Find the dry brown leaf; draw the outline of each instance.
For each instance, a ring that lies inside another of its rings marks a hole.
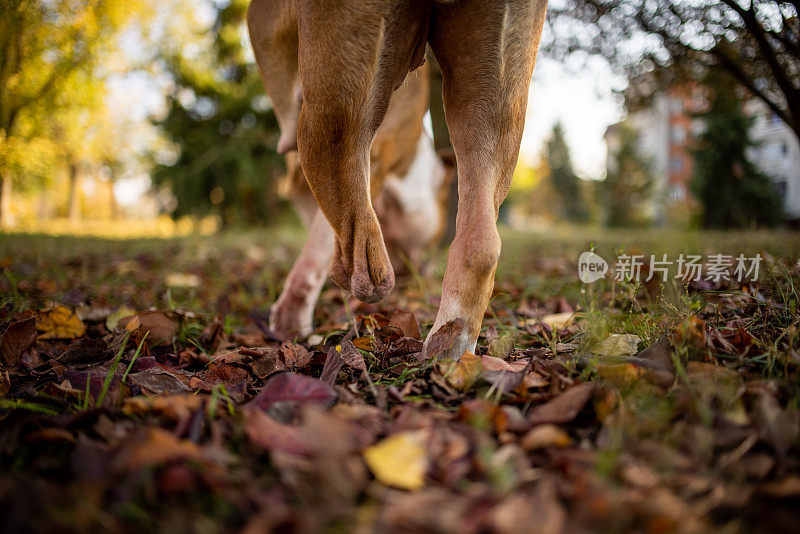
[[[421,339],[421,335],[419,323],[412,312],[397,310],[390,315],[389,320],[390,325],[400,328],[405,336],[417,339]]]
[[[437,365],[437,370],[454,389],[463,392],[469,390],[477,380],[483,370],[482,359],[471,352],[466,351],[458,361],[448,360],[440,361]]]
[[[0,363],[3,367],[10,368],[16,368],[19,364],[19,358],[22,353],[28,349],[36,342],[37,336],[36,318],[32,316],[11,322],[5,330],[0,336]]]
[[[154,346],[171,343],[173,338],[177,335],[180,325],[176,314],[172,312],[152,311],[142,312],[132,317],[120,319],[118,325],[133,333],[136,343],[140,342],[147,334],[147,345]]]
[[[565,423],[574,419],[580,412],[592,396],[594,389],[594,384],[586,383],[570,387],[558,396],[543,405],[537,406],[529,416],[529,421],[533,424],[556,423]]]
[[[179,439],[172,434],[158,428],[147,428],[138,432],[126,442],[114,461],[114,468],[118,471],[134,471],[147,466],[155,466],[181,459],[200,461],[204,458],[198,445],[190,441]]]
[[[161,414],[173,420],[178,421],[188,418],[191,414],[202,406],[203,400],[201,396],[190,394],[178,394],[174,395],[154,396],[141,396],[129,398],[124,401],[122,408],[123,413],[130,415],[139,415],[147,413],[154,413]]]
[[[568,434],[558,426],[550,424],[544,424],[535,427],[526,433],[521,441],[521,445],[525,450],[530,451],[550,447],[567,447],[571,445],[571,440]]]

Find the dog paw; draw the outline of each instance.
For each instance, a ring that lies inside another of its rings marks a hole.
[[[394,287],[395,280],[394,273],[384,242],[377,218],[374,214],[358,219],[349,232],[337,236],[335,252],[331,268],[331,278],[343,288],[351,291],[352,295],[363,302],[372,303],[379,301],[388,295]]]
[[[285,340],[292,340],[298,338],[303,338],[311,334],[313,330],[313,306],[309,306],[307,302],[301,298],[296,298],[285,295],[281,295],[277,302],[270,308],[269,325],[270,331],[278,337]]]

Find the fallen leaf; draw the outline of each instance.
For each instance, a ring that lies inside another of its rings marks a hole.
[[[458,413],[458,417],[473,426],[488,431],[493,431],[497,434],[504,432],[508,429],[509,421],[509,415],[498,405],[485,399],[470,399],[461,403]]]
[[[41,333],[37,339],[73,339],[82,336],[85,332],[85,326],[75,313],[63,306],[56,306],[56,307],[40,312],[37,317],[37,328]]]
[[[463,392],[469,390],[477,380],[483,370],[482,359],[471,352],[467,351],[457,360],[440,360],[437,364],[437,370],[454,389]]]
[[[702,350],[708,347],[710,343],[706,327],[706,323],[701,319],[696,316],[692,315],[676,328],[674,333],[677,343],[684,342],[689,344],[698,349]]]
[[[37,328],[36,319],[33,315],[23,319],[11,322],[0,336],[0,362],[4,368],[18,368],[20,355],[34,344],[37,338]]]
[[[800,434],[800,413],[796,410],[783,410],[776,399],[771,395],[764,393],[759,396],[752,414],[755,423],[758,428],[761,439],[773,447],[780,456],[785,456]]]
[[[173,420],[178,421],[187,419],[191,414],[202,406],[204,400],[201,396],[190,394],[177,394],[175,395],[143,396],[134,397],[126,399],[123,403],[122,412],[128,415],[141,415],[147,413],[155,413],[163,415]]]
[[[344,363],[353,368],[362,371],[366,371],[366,365],[363,356],[351,341],[345,341],[335,347],[335,351],[339,352]]]
[[[405,336],[410,338],[421,339],[421,335],[419,323],[413,313],[408,311],[398,310],[390,314],[389,321],[390,325],[400,328]]]
[[[386,485],[409,490],[415,490],[424,486],[425,478],[428,467],[428,460],[425,447],[426,435],[425,431],[409,431],[399,433],[389,437],[372,446],[366,448],[363,452],[365,461],[377,480]]]
[[[418,353],[422,351],[424,347],[423,342],[418,339],[411,337],[403,337],[394,341],[385,354],[389,357],[395,357]]]
[[[631,334],[611,334],[602,340],[598,346],[593,350],[596,354],[602,357],[629,357],[638,353],[638,345],[641,341],[641,337]]]
[[[515,340],[515,337],[513,333],[509,333],[492,341],[489,346],[489,353],[492,357],[503,360],[507,358],[513,352]]]
[[[507,393],[517,388],[526,379],[526,372],[530,363],[530,359],[522,359],[510,362],[485,354],[482,358],[483,371],[480,378],[491,384],[500,391]]]
[[[106,343],[101,339],[81,338],[71,343],[67,350],[56,360],[65,365],[69,365],[91,363],[102,361],[108,357]]]
[[[299,404],[315,403],[328,407],[334,404],[337,398],[336,392],[326,383],[310,377],[289,372],[282,372],[271,377],[256,397],[253,398],[249,405],[265,411],[278,402],[288,402]]]
[[[532,534],[561,534],[569,531],[567,524],[568,515],[558,497],[557,481],[551,478],[545,478],[532,489],[523,493],[516,493],[503,500],[492,512],[492,531],[501,534],[509,534],[523,531]]]
[[[152,367],[136,373],[129,374],[127,378],[127,382],[138,386],[150,394],[167,394],[193,391],[177,374],[162,367]]]
[[[203,457],[197,444],[186,440],[180,440],[172,434],[159,428],[147,428],[136,433],[129,439],[125,443],[114,461],[114,470],[119,471],[134,471],[147,466],[155,466],[182,459],[201,461]]]
[[[278,351],[278,357],[284,364],[287,369],[297,369],[305,367],[310,361],[311,357],[307,349],[301,345],[289,342],[284,342]]]
[[[525,434],[520,443],[523,449],[530,451],[550,447],[567,447],[571,445],[571,440],[568,434],[558,426],[550,424],[543,424],[533,428]]]
[[[114,332],[116,329],[120,320],[124,318],[131,317],[136,315],[136,311],[126,306],[122,306],[117,310],[109,314],[106,318],[106,327],[110,332]]]
[[[454,357],[461,356],[450,354],[457,338],[463,331],[463,321],[460,319],[455,319],[445,324],[432,334],[428,334],[427,345],[424,355],[427,359]]]
[[[244,410],[245,430],[249,439],[259,446],[267,450],[279,450],[296,455],[308,455],[313,449],[313,445],[306,440],[297,427],[276,421],[265,412],[258,410]]]
[[[629,386],[637,382],[645,373],[645,369],[631,363],[606,365],[602,364],[597,365],[597,370],[599,375],[610,382],[619,387]]]
[[[177,335],[180,325],[174,312],[149,311],[140,313],[132,317],[120,319],[118,325],[135,334],[135,339],[137,343],[144,339],[145,334],[147,334],[147,345],[154,346],[171,343],[173,339]]]
[[[165,285],[169,287],[182,288],[195,288],[200,287],[201,283],[200,277],[198,275],[191,273],[168,273],[165,279]]]
[[[565,423],[574,419],[580,412],[592,396],[594,389],[594,384],[586,383],[570,387],[558,396],[544,404],[536,407],[529,416],[529,422],[534,425],[548,423]]]
[[[375,350],[375,346],[373,338],[366,336],[362,336],[364,337],[359,337],[352,340],[353,345],[357,348],[365,351],[372,352]]]
[[[340,370],[344,362],[339,351],[335,347],[331,347],[328,351],[321,375],[320,380],[330,386],[334,385]]]
[[[558,313],[552,314],[548,314],[533,322],[539,322],[557,329],[566,327],[573,323],[575,319],[575,312],[568,312]]]

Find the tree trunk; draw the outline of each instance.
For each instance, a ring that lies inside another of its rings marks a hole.
[[[70,164],[69,169],[69,190],[67,214],[68,219],[72,222],[77,222],[80,217],[79,194],[79,184],[80,178],[78,165],[74,164]]]
[[[117,220],[119,216],[119,205],[118,205],[114,190],[114,181],[109,181],[108,185],[109,195],[109,200],[110,216],[111,220]]]
[[[0,228],[5,229],[9,227],[12,223],[11,212],[10,214],[12,188],[11,177],[0,173]]]

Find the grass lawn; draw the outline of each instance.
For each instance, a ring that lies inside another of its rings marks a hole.
[[[0,233],[0,530],[210,531],[402,531],[573,532],[578,531],[741,532],[790,530],[800,519],[800,234],[780,231],[705,232],[557,227],[538,233],[502,229],[503,249],[494,292],[475,355],[465,354],[459,362],[423,360],[418,350],[437,313],[445,251],[437,251],[403,278],[386,301],[370,306],[350,300],[331,283],[324,288],[315,316],[315,332],[308,339],[275,340],[267,329],[268,311],[305,237],[294,227],[184,237],[120,239]],[[674,263],[666,280],[614,280],[614,260],[622,255],[677,259],[681,254],[761,256],[758,280],[676,280]],[[593,284],[579,282],[578,255],[590,249],[607,261],[611,272]]]

